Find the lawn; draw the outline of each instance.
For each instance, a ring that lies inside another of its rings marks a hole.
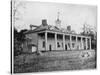
[[[84,54],[84,51],[76,51],[76,52],[74,51],[70,52],[72,51],[67,52],[69,51],[63,51],[61,52],[44,52],[44,53],[40,55],[32,54],[27,54],[21,55],[15,58],[14,65],[14,73],[19,73],[34,72],[40,72],[49,71],[53,71],[68,70],[75,70],[90,69],[95,69],[96,67],[95,55],[94,51],[88,51],[89,55],[88,57],[86,56],[83,57],[82,54]],[[25,57],[25,59],[23,62],[23,57]],[[85,52],[86,54],[86,51]]]

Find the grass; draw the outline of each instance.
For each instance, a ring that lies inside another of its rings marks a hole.
[[[78,57],[77,58],[77,53],[75,56],[75,52],[73,56],[75,57],[70,57],[73,55],[69,54],[71,55],[66,55],[70,53],[68,53],[64,54],[66,53],[64,51],[62,55],[59,55],[59,53],[54,52],[52,57],[52,53],[49,52],[49,55],[45,53],[42,55],[35,55],[33,54],[27,55],[25,62],[22,61],[24,60],[20,57],[21,58],[16,57],[18,58],[14,59],[18,61],[15,61],[14,66],[14,73],[20,73],[35,72],[39,72],[50,71],[69,70],[75,70],[88,69],[92,69],[96,68],[95,65],[96,65],[95,56],[94,56],[87,58],[83,58],[85,59]],[[22,56],[24,56],[23,54]]]

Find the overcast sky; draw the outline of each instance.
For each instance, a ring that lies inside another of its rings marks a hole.
[[[18,5],[17,3],[16,5],[18,12],[16,13],[16,17],[20,18],[19,19],[15,21],[15,26],[18,30],[25,29],[29,29],[29,25],[31,24],[39,26],[40,24],[41,26],[41,20],[43,19],[47,19],[48,24],[51,25],[55,25],[55,21],[57,18],[57,12],[60,12],[60,17],[59,17],[61,21],[61,26],[62,28],[66,28],[69,25],[71,25],[71,28],[77,32],[80,32],[82,29],[84,23],[86,23],[92,26],[96,26],[97,22],[96,24],[97,18],[96,20],[97,16],[97,8],[96,6],[80,5],[69,4],[51,3],[42,2],[26,1],[22,1],[24,2],[20,2],[22,3]]]

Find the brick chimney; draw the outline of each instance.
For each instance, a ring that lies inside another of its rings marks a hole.
[[[71,31],[71,26],[69,26],[71,25],[67,26],[67,30],[70,31]]]
[[[42,20],[42,25],[44,26],[48,25],[47,22],[47,20],[45,19]]]

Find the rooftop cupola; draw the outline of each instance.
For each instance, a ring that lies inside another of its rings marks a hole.
[[[55,22],[57,27],[60,28],[61,28],[61,20],[59,18],[60,12],[58,12],[57,15],[57,20]]]

